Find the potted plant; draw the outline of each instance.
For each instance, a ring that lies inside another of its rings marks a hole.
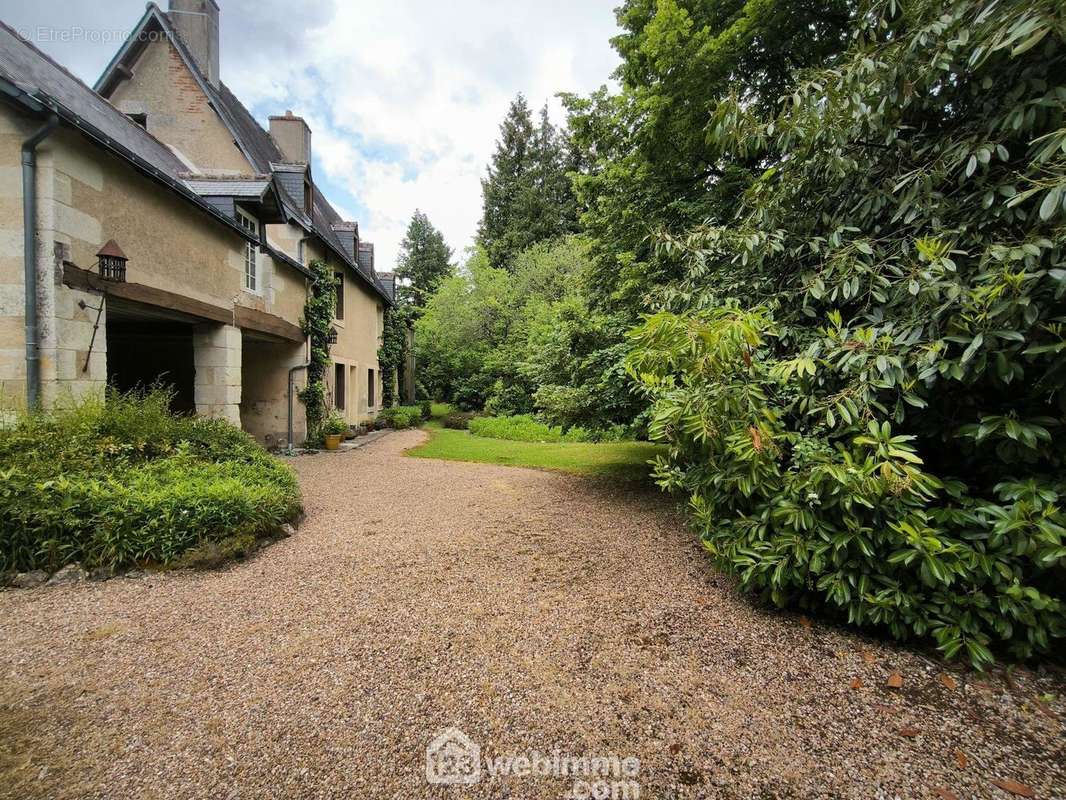
[[[341,415],[334,412],[323,423],[323,432],[326,450],[337,450],[348,429],[347,423]]]

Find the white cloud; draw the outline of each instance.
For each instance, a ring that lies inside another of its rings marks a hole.
[[[363,236],[376,242],[379,265],[391,266],[410,215],[416,207],[425,211],[457,253],[471,242],[481,210],[480,183],[508,104],[517,92],[523,92],[534,109],[547,101],[554,121],[562,121],[561,105],[554,96],[559,91],[586,92],[607,81],[617,59],[607,40],[616,32],[611,2],[584,3],[380,2],[371,1],[338,5],[329,21],[306,31],[295,58],[253,68],[224,59],[223,78],[249,105],[290,108],[306,117],[312,128],[318,180],[351,196],[362,210],[359,219]]]
[[[607,40],[616,32],[612,0],[457,0],[364,0],[330,3],[319,0],[221,0],[222,78],[264,123],[266,115],[290,109],[305,116],[312,128],[316,178],[334,204],[359,220],[363,236],[376,243],[378,265],[391,268],[405,226],[416,206],[426,212],[458,253],[472,240],[480,214],[480,185],[501,121],[514,94],[522,91],[535,109],[547,101],[555,122],[562,121],[561,106],[552,95],[561,91],[586,92],[607,81],[618,60]],[[99,1],[39,0],[31,5],[15,0],[0,0],[0,16],[12,25],[59,24],[130,29],[143,12],[141,0]],[[111,56],[117,45],[88,42],[40,45],[91,85]]]

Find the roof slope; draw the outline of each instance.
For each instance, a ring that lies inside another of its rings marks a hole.
[[[0,76],[31,94],[39,91],[79,116],[87,123],[150,164],[176,180],[187,168],[168,147],[130,119],[60,65],[0,21]]]
[[[114,82],[117,69],[124,60],[135,61],[139,54],[138,45],[147,39],[139,34],[155,23],[162,28],[232,135],[238,147],[250,162],[255,172],[270,175],[275,172],[272,165],[287,161],[269,133],[264,129],[234,93],[220,80],[217,88],[204,76],[166,14],[150,1],[138,25],[96,82],[95,88],[100,91]],[[276,182],[287,213],[320,239],[388,302],[392,302],[391,297],[372,272],[361,267],[353,254],[349,254],[332,228],[333,223],[342,221],[340,216],[312,182],[312,212],[310,220],[299,203],[287,193],[280,182]]]
[[[248,110],[224,82],[220,81],[219,89],[215,90],[208,84],[209,95],[243,151],[248,157],[256,171],[269,174],[272,170],[272,165],[287,162],[286,158],[267,131],[259,124]],[[333,225],[345,221],[328,201],[316,184],[312,183],[312,216],[310,223],[314,232],[378,289],[388,296],[387,291],[376,279],[374,274],[365,269],[349,256],[342,242],[333,230]],[[289,197],[294,211],[299,206]]]
[[[67,70],[4,23],[0,24],[0,96],[29,109],[32,113],[53,112],[67,125],[109,152],[131,164],[135,169],[167,187],[181,197],[246,239],[258,241],[238,224],[187,186],[183,179],[188,168],[170,148],[134,122]]]

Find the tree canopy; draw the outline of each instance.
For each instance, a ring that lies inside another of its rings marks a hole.
[[[674,444],[657,471],[662,485],[689,491],[708,549],[739,574],[744,585],[779,602],[823,603],[855,624],[884,627],[899,638],[931,635],[945,656],[963,653],[977,666],[989,664],[995,647],[1024,657],[1050,648],[1066,631],[1063,599],[1066,517],[1063,512],[1066,392],[1066,212],[1066,23],[1056,3],[887,2],[866,7],[843,59],[798,81],[780,113],[767,115],[736,92],[716,105],[708,138],[718,159],[756,160],[766,166],[744,193],[736,219],[662,241],[662,248],[686,264],[685,278],[663,294],[664,307],[633,334],[629,366],[654,402],[652,433]]]
[[[615,75],[622,88],[616,95],[603,88],[588,97],[566,96],[569,128],[578,150],[588,154],[589,162],[575,182],[584,233],[590,238],[593,267],[589,292],[597,305],[636,313],[647,308],[646,296],[663,283],[680,277],[680,265],[656,252],[648,233],[664,229],[677,234],[709,218],[721,221],[730,218],[746,185],[759,168],[757,158],[724,159],[708,140],[708,125],[717,105],[736,86],[743,87],[743,101],[755,114],[771,110],[794,83],[796,72],[824,64],[846,45],[852,2],[796,2],[790,0],[627,0],[616,12],[622,32],[612,42],[623,60]]]
[[[478,242],[494,267],[510,268],[517,254],[529,246],[576,230],[577,216],[575,201],[567,173],[572,167],[573,158],[565,134],[551,124],[546,106],[541,110],[536,126],[524,96],[520,94],[512,102],[500,128],[500,135],[486,176],[482,181],[483,213],[478,232]]]
[[[398,301],[421,309],[444,279],[453,272],[452,251],[447,245],[441,232],[432,225],[425,213],[417,209],[412,216],[404,238],[401,242],[396,271]]]

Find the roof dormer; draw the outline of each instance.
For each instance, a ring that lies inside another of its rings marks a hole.
[[[354,222],[346,221],[332,223],[331,228],[343,246],[346,254],[354,264],[357,260],[357,248],[359,244],[359,239],[358,224]]]

